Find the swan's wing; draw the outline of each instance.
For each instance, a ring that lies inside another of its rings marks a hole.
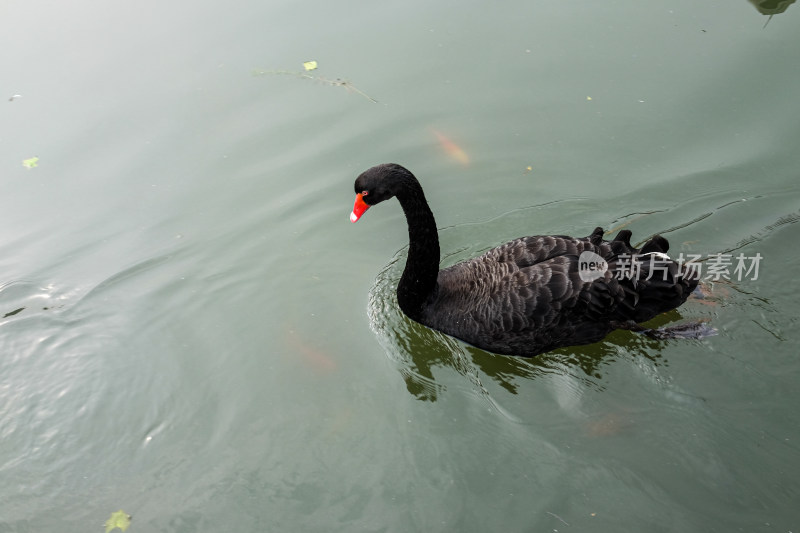
[[[487,262],[493,261],[502,264],[513,265],[520,269],[546,262],[560,256],[571,255],[579,256],[583,252],[587,250],[599,252],[598,247],[602,245],[603,229],[598,227],[591,236],[584,238],[577,238],[559,235],[535,236],[525,237],[511,241],[497,247],[474,259],[478,261]],[[613,252],[608,246],[602,251],[608,254]]]
[[[643,269],[636,280],[618,276],[617,265],[627,253],[629,257],[644,251],[663,254],[668,245],[661,237],[652,238],[640,251],[630,247],[629,232],[622,231],[614,241],[602,241],[602,230],[598,228],[590,237],[580,239],[562,236],[535,236],[515,240],[488,251],[483,255],[439,271],[437,291],[427,306],[422,322],[434,328],[495,352],[531,355],[560,346],[598,341],[611,330],[613,321],[644,321],[683,302],[693,286],[676,276],[679,270],[675,262],[670,262],[670,280],[644,280],[647,270]],[[592,252],[607,262],[607,270],[592,278],[580,275],[579,264],[582,252]]]
[[[514,332],[546,331],[558,328],[566,335],[572,334],[574,327],[582,325],[581,315],[588,313],[593,320],[601,317],[623,297],[623,292],[609,275],[594,281],[582,281],[578,271],[578,260],[581,253],[588,250],[609,257],[615,255],[609,244],[594,244],[591,237],[580,239],[563,236],[533,236],[515,240],[488,251],[483,255],[442,270],[438,278],[438,291],[429,308],[429,325],[463,338],[472,331],[479,331],[490,336],[502,337]]]
[[[611,328],[603,318],[621,297],[614,280],[587,282],[580,279],[577,268],[578,255],[569,254],[551,257],[520,268],[517,262],[497,262],[467,261],[440,272],[438,290],[422,321],[429,326],[494,352],[524,355],[533,355],[566,344],[580,344],[602,338]]]
[[[512,316],[523,314],[530,319],[529,325],[537,328],[558,327],[568,323],[577,325],[579,330],[586,327],[586,322],[632,321],[643,322],[665,311],[680,306],[698,283],[680,265],[665,255],[670,245],[662,236],[652,237],[639,250],[630,245],[630,231],[624,229],[611,241],[602,241],[602,228],[597,228],[592,236],[581,239],[559,236],[548,236],[519,239],[492,251],[499,251],[498,265],[504,264],[516,278],[513,286],[498,285],[496,308],[502,314]],[[586,252],[605,262],[605,271],[589,277],[580,268]],[[525,307],[509,301],[505,292],[514,290],[527,297]]]

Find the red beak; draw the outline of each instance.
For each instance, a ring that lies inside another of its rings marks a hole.
[[[353,210],[350,216],[350,221],[354,223],[357,221],[370,206],[363,201],[362,195],[360,192],[356,197],[354,205]]]

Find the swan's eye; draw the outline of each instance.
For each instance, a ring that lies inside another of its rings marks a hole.
[[[368,191],[366,190],[365,190],[361,192],[361,196],[363,197],[368,195]]]

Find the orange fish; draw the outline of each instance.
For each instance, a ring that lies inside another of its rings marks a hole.
[[[304,363],[318,373],[329,373],[336,369],[336,362],[327,354],[303,340],[293,329],[288,329],[286,336],[286,345],[293,351],[298,354]]]
[[[451,158],[463,166],[467,166],[470,160],[469,155],[458,145],[446,136],[437,130],[431,129],[432,133],[435,135],[442,150]]]

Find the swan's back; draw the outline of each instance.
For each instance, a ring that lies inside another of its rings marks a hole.
[[[697,282],[681,276],[679,266],[662,255],[668,250],[668,242],[660,237],[653,238],[639,250],[629,244],[630,232],[624,229],[613,241],[603,241],[603,229],[597,228],[591,236],[583,238],[563,236],[535,236],[520,238],[488,251],[484,254],[440,271],[437,280],[437,289],[424,306],[421,323],[493,352],[532,356],[561,346],[591,343],[600,340],[612,330],[615,322],[642,322],[683,303]],[[619,262],[629,262],[639,254],[656,254],[664,267],[649,278],[649,261],[642,261],[635,280],[619,277]],[[607,270],[594,280],[583,280],[579,268],[579,259],[584,252],[592,252],[607,262]]]

